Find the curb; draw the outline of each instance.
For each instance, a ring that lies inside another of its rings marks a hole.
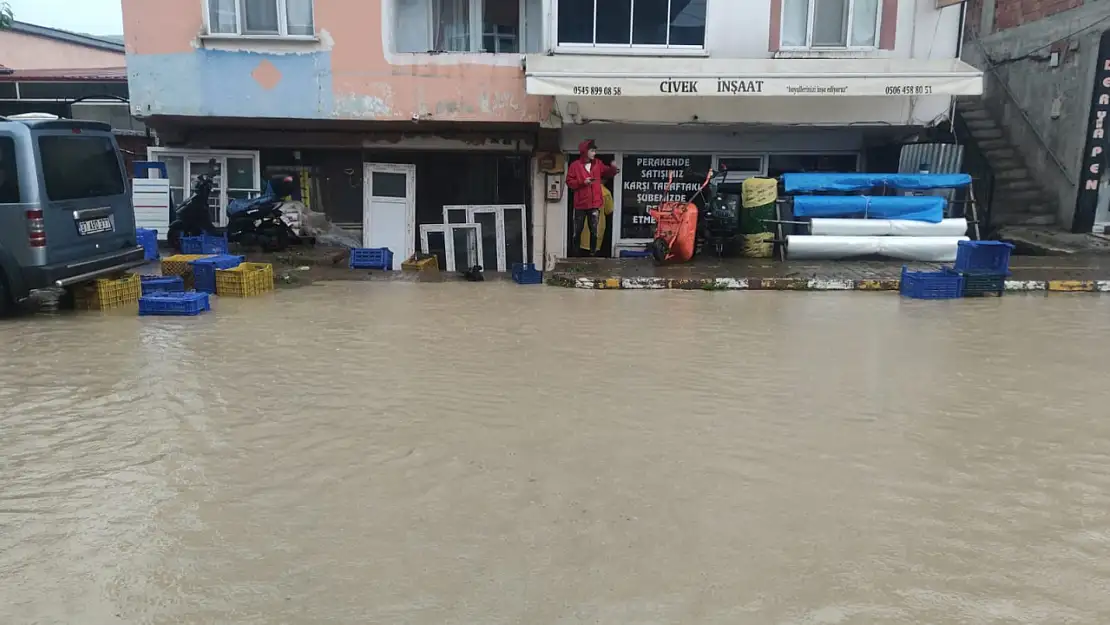
[[[754,291],[899,291],[900,279],[772,278],[725,278],[679,279],[656,277],[619,278],[614,277],[604,278],[579,277],[565,274],[553,274],[545,281],[548,285],[557,287],[598,290],[653,290]],[[1023,280],[1006,280],[1004,289],[1009,292],[1040,292],[1103,293],[1110,292],[1110,280],[1053,280],[1045,281]]]

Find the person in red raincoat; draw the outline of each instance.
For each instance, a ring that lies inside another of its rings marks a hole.
[[[599,215],[604,203],[604,198],[602,180],[608,178],[612,178],[621,170],[613,165],[604,163],[596,157],[597,147],[591,138],[579,144],[580,157],[570,164],[567,176],[567,186],[574,191],[573,207],[574,211],[574,236],[572,240],[577,245],[581,238],[584,226],[588,225],[590,236],[590,250],[597,250],[597,244]]]

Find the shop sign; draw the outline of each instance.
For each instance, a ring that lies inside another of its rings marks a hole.
[[[982,95],[982,77],[980,72],[965,73],[939,74],[900,78],[879,73],[859,76],[796,77],[768,75],[753,77],[648,78],[634,75],[610,78],[543,75],[535,74],[527,75],[527,90],[529,94],[543,95],[601,97],[626,96],[686,97],[799,96],[909,96],[936,95]]]
[[[702,180],[695,182],[684,182],[680,179],[687,170],[706,175],[712,164],[712,157],[708,155],[625,155],[622,162],[621,212],[620,239],[652,239],[655,231],[655,221],[647,212],[665,201],[684,201],[700,188]],[[668,193],[664,194],[669,176],[675,178]]]
[[[1103,171],[1107,166],[1106,156],[1108,127],[1110,122],[1107,118],[1110,113],[1110,30],[1102,34],[1098,51],[1096,72],[1086,133],[1086,140],[1073,223],[1073,232],[1090,232],[1093,226],[1098,202],[1099,189]]]

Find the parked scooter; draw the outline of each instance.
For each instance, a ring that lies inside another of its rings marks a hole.
[[[209,202],[215,183],[211,174],[205,173],[197,176],[193,183],[191,195],[175,209],[175,220],[168,226],[167,237],[167,242],[176,252],[181,253],[181,241],[182,237],[198,236],[203,234],[216,235],[221,234],[221,230],[212,223]],[[214,171],[214,162],[210,162],[210,168]]]
[[[260,247],[263,251],[278,252],[285,250],[289,245],[300,244],[305,241],[284,221],[281,209],[285,198],[291,194],[294,187],[293,178],[289,176],[275,176],[270,180],[264,193],[259,197],[247,200],[234,200],[229,203],[226,212],[228,219],[227,233],[229,241],[242,245]]]

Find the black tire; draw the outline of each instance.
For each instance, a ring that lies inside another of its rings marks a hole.
[[[661,238],[656,238],[650,245],[650,249],[652,256],[656,263],[664,263],[669,247],[666,241]]]
[[[181,239],[185,234],[183,226],[179,223],[175,222],[170,225],[167,232],[167,243],[176,253],[181,254]]]
[[[0,273],[0,319],[11,315],[14,311],[14,304],[11,299],[11,295],[7,286],[4,276]]]
[[[285,251],[289,245],[289,239],[288,234],[284,228],[275,228],[263,234],[260,238],[263,251],[272,253]]]

